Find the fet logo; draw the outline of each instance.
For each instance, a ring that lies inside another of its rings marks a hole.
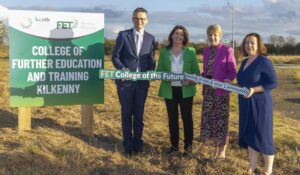
[[[78,25],[78,21],[76,20],[72,21],[57,21],[57,29],[75,29]]]

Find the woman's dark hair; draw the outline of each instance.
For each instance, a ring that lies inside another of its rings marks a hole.
[[[248,55],[245,49],[246,39],[251,36],[253,36],[257,38],[258,50],[257,49],[258,55],[262,55],[267,56],[267,50],[260,35],[257,33],[250,33],[246,35],[243,40],[241,47],[241,54],[245,57],[249,56]]]
[[[169,35],[168,38],[168,43],[167,47],[168,49],[172,48],[173,44],[173,41],[172,36],[178,28],[179,29],[183,31],[184,38],[183,41],[183,46],[185,46],[189,44],[189,35],[187,30],[184,26],[180,25],[176,25],[172,30]]]

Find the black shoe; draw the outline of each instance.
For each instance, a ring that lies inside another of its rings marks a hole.
[[[131,157],[132,153],[132,150],[126,149],[125,151],[124,149],[123,155],[127,157]]]
[[[175,154],[179,153],[179,151],[178,147],[171,147],[171,149],[170,147],[166,153],[168,155]]]
[[[187,146],[184,150],[183,156],[186,157],[187,156],[191,156],[192,154],[192,146],[190,145],[191,146]]]
[[[259,172],[257,168],[255,168],[254,173],[255,175],[259,175]],[[271,175],[272,175],[272,174],[271,173]]]

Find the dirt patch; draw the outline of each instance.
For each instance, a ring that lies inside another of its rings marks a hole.
[[[274,107],[275,111],[277,111],[282,114],[282,117],[289,117],[300,120],[300,91],[299,84],[300,84],[299,80],[295,78],[296,72],[300,72],[300,69],[277,69],[276,72],[277,72],[278,80],[278,87],[272,92],[273,94]]]

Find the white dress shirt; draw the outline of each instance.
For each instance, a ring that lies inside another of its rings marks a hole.
[[[143,41],[144,30],[142,30],[139,32],[134,29],[136,28],[133,28],[134,32],[134,36],[136,51],[138,57],[140,53],[142,47]],[[139,69],[139,61],[137,67],[136,72],[137,72],[141,71]]]
[[[134,29],[134,36],[136,47],[136,51],[138,56],[139,56],[141,48],[142,48],[143,40],[144,30],[142,30],[139,32]],[[137,41],[137,35],[139,36]]]
[[[171,51],[173,50],[170,50],[171,58],[171,70],[173,73],[180,74],[183,72],[183,51],[184,53],[183,49],[177,56]],[[182,86],[181,83],[181,81],[172,81],[171,84],[171,86]]]

